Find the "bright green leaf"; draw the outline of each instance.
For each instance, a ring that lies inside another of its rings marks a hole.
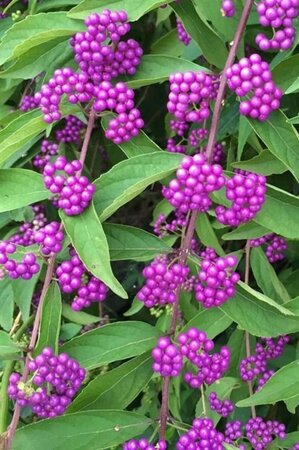
[[[244,170],[249,171],[255,172],[266,176],[274,174],[280,174],[285,172],[289,169],[283,163],[268,150],[263,150],[260,154],[254,157],[249,160],[244,161],[240,161],[232,163],[232,167]]]
[[[184,326],[183,331],[185,331],[190,328],[195,327],[204,330],[207,334],[210,339],[214,338],[228,328],[231,324],[232,320],[218,308],[213,308],[211,309],[205,309],[201,311],[196,315]]]
[[[3,332],[5,331],[0,331],[0,360],[5,360],[9,358],[14,357],[20,352],[20,349],[7,333]]]

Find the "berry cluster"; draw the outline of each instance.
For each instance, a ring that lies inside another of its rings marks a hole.
[[[200,129],[195,129],[190,131],[188,138],[189,145],[193,147],[198,147],[199,143],[208,137],[208,129],[202,128],[198,128]]]
[[[263,236],[259,238],[253,239],[250,240],[250,247],[258,247],[262,245],[267,244],[266,249],[266,255],[270,263],[274,263],[283,259],[284,259],[285,255],[284,253],[287,249],[287,244],[284,238],[280,236],[278,236],[273,233],[268,234]]]
[[[274,436],[280,439],[285,439],[285,426],[277,421],[270,421],[272,420],[265,421],[260,417],[256,417],[249,420],[245,426],[246,436],[252,446],[256,450],[264,450],[272,441]]]
[[[26,247],[35,244],[34,237],[34,233],[44,226],[47,222],[44,212],[44,207],[40,205],[36,205],[31,207],[34,214],[34,216],[32,220],[23,223],[19,228],[18,232],[12,235],[9,240],[12,243]]]
[[[216,430],[213,420],[207,418],[201,419],[196,417],[193,422],[190,430],[185,434],[181,435],[176,445],[176,450],[206,449],[210,449],[221,450],[224,448],[222,444],[224,440],[224,435]]]
[[[257,9],[260,24],[264,27],[271,27],[274,32],[272,39],[269,39],[264,33],[259,33],[256,37],[256,43],[262,51],[273,50],[287,50],[292,47],[295,39],[296,31],[293,25],[293,21],[299,14],[299,5],[298,0],[262,0],[257,4]]]
[[[260,55],[256,54],[252,54],[251,56],[242,58],[239,62],[227,69],[228,86],[232,90],[240,97],[248,96],[252,90],[251,99],[241,101],[240,106],[240,113],[244,115],[260,121],[265,121],[273,110],[279,109],[280,104],[280,100],[282,96],[282,91],[277,87],[272,79],[272,75],[267,62],[263,61]]]
[[[33,276],[39,272],[40,267],[36,260],[36,256],[32,253],[28,253],[24,256],[19,263],[10,257],[15,253],[17,249],[15,244],[11,242],[7,241],[0,241],[0,264],[2,271],[2,275],[7,274],[9,278],[16,279],[21,278],[25,280],[30,280]]]
[[[57,221],[53,221],[48,224],[34,233],[34,239],[36,243],[40,245],[41,253],[45,256],[50,256],[59,253],[62,249],[62,245],[64,238],[64,234],[62,230],[60,230],[60,225]]]
[[[233,441],[237,440],[242,437],[243,433],[242,430],[242,422],[237,420],[238,421],[227,422],[226,424],[224,433],[225,437],[225,442],[231,444],[235,443]],[[242,447],[237,447],[240,448]]]
[[[22,98],[20,106],[20,110],[24,112],[37,108],[39,106],[39,102],[38,101],[34,96],[26,95]]]
[[[186,279],[189,272],[189,268],[181,264],[177,263],[173,264],[169,267],[167,264],[167,260],[159,258],[155,258],[150,265],[144,268],[142,274],[146,280],[145,284],[137,294],[137,298],[144,303],[147,308],[152,308],[153,306],[160,305],[171,304],[175,302],[176,298],[176,290]]]
[[[176,345],[172,344],[168,337],[161,337],[158,341],[157,345],[152,351],[152,356],[154,360],[154,363],[152,367],[155,372],[159,373],[163,377],[167,377],[169,376],[174,377],[178,376],[182,369],[183,365],[183,357]]]
[[[245,381],[249,381],[254,379],[259,375],[261,375],[260,379],[258,382],[258,387],[260,387],[273,375],[273,371],[267,371],[267,361],[274,359],[278,357],[282,354],[284,350],[284,346],[289,342],[289,336],[281,336],[275,339],[269,338],[261,338],[260,340],[256,345],[255,350],[255,354],[242,360],[240,364],[240,374],[241,378]]]
[[[133,39],[126,41],[119,40],[130,31],[130,26],[127,21],[128,19],[126,11],[111,11],[106,9],[99,15],[95,13],[86,18],[85,23],[88,31],[77,33],[71,40],[71,45],[73,48],[75,56],[75,60],[78,64],[81,71],[87,74],[90,79],[96,84],[104,81],[108,81],[122,74],[134,75],[140,62],[143,52],[138,42]]]
[[[234,409],[234,405],[231,401],[227,399],[223,401],[220,400],[216,393],[217,392],[211,392],[208,398],[209,402],[210,409],[216,411],[219,415],[223,417],[227,417],[232,413]]]
[[[197,155],[184,157],[179,168],[176,173],[177,178],[171,180],[167,187],[163,187],[162,192],[163,196],[168,200],[170,204],[176,208],[179,212],[186,213],[190,210],[196,210],[200,212],[206,212],[210,207],[212,203],[208,195],[222,188],[225,184],[226,180],[223,174],[223,170],[221,166],[216,164],[211,165],[206,160],[205,156],[201,154],[195,154]]]
[[[210,113],[209,104],[211,100],[215,99],[219,85],[219,80],[216,76],[207,74],[204,72],[188,72],[184,73],[178,72],[169,76],[170,86],[170,92],[167,105],[168,111],[172,114],[181,122],[201,122],[208,118]]]
[[[44,183],[47,189],[49,189],[53,194],[58,207],[64,210],[65,214],[70,215],[77,215],[82,213],[86,209],[90,202],[95,191],[95,186],[88,181],[87,177],[83,176],[77,176],[76,172],[81,171],[82,167],[81,163],[77,160],[73,160],[72,162],[68,162],[66,158],[62,156],[59,156],[54,163],[47,163],[43,171]],[[65,174],[55,174],[59,171]]]
[[[176,24],[177,28],[178,38],[185,46],[188,46],[191,41],[191,37],[190,36],[186,31],[181,21],[177,18],[176,19]]]
[[[265,202],[266,184],[266,179],[264,176],[244,171],[238,171],[232,178],[227,181],[226,186],[226,198],[232,202],[231,206],[228,208],[221,206],[216,207],[215,211],[218,221],[224,225],[237,226],[252,220],[261,209],[264,202]]]
[[[177,212],[175,211],[174,216],[175,214],[175,219],[173,219],[168,223],[167,224],[166,217],[164,214],[160,214],[156,220],[154,224],[154,232],[157,236],[162,237],[166,235],[168,233],[173,233],[177,231],[178,230],[185,228],[187,225],[187,220],[185,215]]]
[[[42,170],[43,170],[46,164],[50,161],[51,157],[57,155],[58,151],[58,146],[57,144],[46,139],[45,139],[41,142],[40,153],[38,154],[34,157],[32,162],[34,166]]]
[[[29,406],[38,417],[45,418],[54,417],[63,414],[80,388],[85,376],[85,371],[76,360],[72,359],[65,353],[55,356],[51,348],[45,347],[41,354],[35,357],[29,364],[29,370],[32,374],[32,381],[25,383],[21,380],[20,374],[16,373],[12,373],[10,377],[8,389],[8,394],[11,399],[16,401],[21,407]]]
[[[209,385],[221,378],[228,368],[230,357],[230,350],[226,347],[221,347],[220,353],[208,354],[214,348],[214,344],[212,340],[208,339],[206,333],[195,328],[191,328],[185,333],[181,333],[178,337],[178,342],[180,346],[180,353],[188,359],[197,370],[196,374],[187,372],[184,377],[185,381],[193,388],[197,389],[204,383]]]
[[[185,132],[188,130],[189,126],[186,122],[183,122],[175,120],[171,120],[170,122],[170,126],[171,130],[175,132],[178,136],[184,136]]]
[[[80,140],[80,136],[82,129],[86,127],[85,126],[83,122],[75,116],[69,115],[65,118],[66,123],[64,128],[56,131],[55,135],[58,142],[69,143],[78,143]]]
[[[89,306],[94,302],[101,302],[105,300],[108,292],[107,286],[100,280],[91,275],[86,269],[79,257],[74,250],[70,250],[70,260],[64,261],[57,267],[56,273],[61,290],[66,293],[76,293],[76,295],[72,302],[72,309],[78,311]]]
[[[201,269],[198,275],[198,280],[195,284],[195,294],[196,300],[202,303],[205,308],[209,308],[222,305],[224,303],[230,298],[234,297],[235,293],[235,285],[240,279],[239,273],[233,272],[233,267],[237,265],[238,259],[234,256],[227,256],[213,259],[203,259],[201,265]]]
[[[143,439],[137,440],[133,439],[127,442],[123,445],[123,450],[165,450],[167,449],[167,445],[165,441],[159,440],[157,444],[152,446],[146,438],[141,438]]]
[[[222,0],[221,9],[223,16],[229,17],[233,17],[235,14],[235,7],[234,0]]]
[[[178,153],[185,154],[187,149],[185,145],[179,144],[176,143],[174,138],[169,138],[167,141],[166,150],[172,153]]]

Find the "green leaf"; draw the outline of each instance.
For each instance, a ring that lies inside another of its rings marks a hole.
[[[261,174],[266,176],[274,174],[280,174],[285,172],[289,169],[283,163],[268,150],[263,150],[260,154],[246,161],[242,161],[231,163],[232,167],[254,172]]]
[[[269,450],[277,450],[277,448],[290,448],[295,444],[299,442],[299,431],[297,431],[290,433],[286,434],[285,438],[282,440],[277,439],[277,438],[273,440],[271,444],[269,446]]]
[[[239,377],[239,368],[241,360],[246,357],[246,350],[245,333],[237,328],[236,328],[231,335],[228,340],[227,345],[230,350],[230,362],[228,372],[226,372],[226,376],[235,376]]]
[[[124,313],[122,314],[126,317],[129,317],[136,314],[143,308],[144,304],[135,297],[129,309]]]
[[[3,329],[7,331],[11,329],[13,322],[13,311],[14,307],[13,296],[13,291],[12,287],[11,280],[7,278],[0,281],[1,285],[0,294],[0,324]]]
[[[153,141],[141,130],[140,130],[139,134],[128,141],[120,143],[118,146],[128,158],[130,158],[148,153],[154,153],[152,152],[162,151],[162,149]],[[113,115],[107,115],[102,118],[102,125],[104,130],[108,129],[108,124]]]
[[[78,360],[81,365],[86,368],[91,369],[105,365],[111,362],[118,361],[139,355],[153,348],[158,338],[159,334],[158,330],[146,323],[133,321],[128,322],[119,322],[106,325],[98,329],[93,330],[73,339],[62,346],[62,351],[66,352],[72,357]]]
[[[228,233],[225,233],[222,237],[222,239],[230,241],[231,240],[244,240],[257,238],[265,235],[269,233],[270,231],[269,229],[265,228],[258,224],[253,222],[248,222],[250,223],[243,224],[234,230]]]
[[[36,347],[34,351],[35,356],[40,353],[44,347],[48,346],[52,348],[56,353],[58,348],[58,342],[60,330],[61,316],[62,305],[61,304],[61,295],[59,287],[56,282],[52,282],[49,287],[44,298],[43,302],[41,322],[40,324],[38,341]]]
[[[3,332],[5,331],[0,331],[0,360],[3,360],[10,359],[20,353],[20,349],[7,333]]]
[[[177,29],[175,28],[170,31],[163,36],[156,40],[153,44],[151,50],[151,54],[162,54],[170,56],[180,56],[184,53],[185,47],[183,43],[179,41],[177,33]]]
[[[208,62],[222,69],[225,63],[227,55],[227,50],[223,42],[213,29],[209,26],[200,18],[195,9],[191,0],[185,0],[179,4],[173,3],[171,6],[182,22],[186,30],[189,34],[199,46]]]
[[[127,295],[123,288],[113,274],[110,263],[109,249],[106,237],[102,226],[96,214],[93,204],[91,204],[83,213],[77,216],[68,216],[61,211],[60,214],[67,233],[73,246],[87,269],[95,276],[105,283],[110,289],[122,298],[127,298]]]
[[[216,413],[218,412],[211,410],[209,405],[208,398],[211,392],[216,392],[217,396],[223,401],[229,399],[233,388],[237,385],[239,380],[237,378],[229,377],[224,377],[207,387],[204,394],[205,398],[206,406],[206,413],[207,417],[208,417],[214,421],[215,427],[222,417]],[[203,411],[202,399],[200,399],[196,406],[196,417],[202,417]]]
[[[250,262],[251,260],[251,267],[256,281],[263,293],[279,303],[282,304],[291,299],[286,289],[277,276],[275,270],[269,262],[262,248],[253,248],[251,251]]]
[[[10,211],[49,198],[50,193],[44,186],[42,176],[39,174],[30,170],[24,169],[0,169],[0,212]]]
[[[198,236],[201,241],[205,246],[214,248],[218,255],[224,255],[225,253],[220,245],[214,230],[211,225],[207,214],[203,213],[204,214],[199,214],[196,223],[196,232]]]
[[[0,131],[1,148],[0,149],[0,167],[3,167],[4,163],[6,163],[21,150],[23,153],[23,147],[35,137],[42,133],[46,129],[47,125],[43,120],[40,111],[34,110],[23,114],[8,124],[5,128]],[[20,153],[18,157],[23,156]]]
[[[22,317],[23,321],[27,321],[29,317],[30,313],[31,306],[33,293],[34,293],[35,287],[39,278],[39,273],[35,274],[30,280],[26,280],[26,284],[23,279],[19,279],[13,280],[12,286],[14,299],[15,304],[19,307]],[[41,262],[39,259],[38,262],[41,266]],[[27,247],[27,251],[29,251],[29,247]]]
[[[240,161],[242,156],[243,151],[246,143],[249,137],[252,132],[252,130],[248,121],[245,116],[240,116],[239,122],[238,139],[237,160]]]
[[[108,218],[121,207],[137,196],[146,189],[146,187],[155,182],[164,178],[169,175],[178,168],[182,159],[182,155],[165,152],[157,152],[150,154],[140,155],[121,162],[112,167],[109,171],[100,176],[94,183],[97,189],[93,199],[96,211],[102,222]]]
[[[274,404],[280,401],[284,401],[285,402],[297,396],[299,405],[298,389],[299,377],[299,360],[296,360],[278,370],[266,383],[260,390],[247,399],[242,400],[237,403],[237,407],[247,407],[255,405]]]
[[[82,325],[86,325],[94,323],[98,323],[100,319],[98,316],[94,316],[83,311],[76,311],[76,312],[72,309],[70,305],[64,303],[62,306],[62,316],[69,320],[69,321]]]
[[[276,66],[272,71],[273,79],[279,88],[283,90],[284,94],[288,94],[293,92],[299,88],[298,80],[299,80],[298,74],[299,58],[298,54],[290,57],[286,59]]]
[[[106,0],[104,4],[99,6],[99,0],[83,0],[79,5],[73,8],[69,11],[68,16],[77,19],[84,19],[88,15],[95,12],[98,13],[102,12],[105,8],[114,11],[125,9],[128,15],[129,21],[136,21],[145,14],[150,11],[164,4],[167,4],[171,2],[171,0],[144,0],[141,2],[137,2],[134,0],[126,0],[125,5],[123,0]]]
[[[296,116],[287,120],[288,123],[295,124],[299,124],[299,115]]]
[[[271,153],[275,156],[285,165],[298,181],[299,181],[298,152],[297,154],[298,140],[298,134],[295,128],[290,124],[286,122],[287,118],[281,111],[274,111],[266,122],[258,122],[260,121],[250,119],[249,122],[251,126],[267,147]]]
[[[193,71],[203,71],[208,72],[208,69],[189,61],[165,54],[156,54],[154,55],[146,55],[142,57],[141,63],[136,73],[132,76],[124,78],[128,86],[135,89],[140,87],[162,82],[168,80],[171,74],[178,71],[182,72]]]
[[[12,446],[12,450],[55,450],[65,450],[67,441],[67,446],[68,450],[80,450],[88,448],[90,450],[110,449],[132,438],[141,434],[148,428],[152,421],[148,418],[135,413],[116,410],[102,410],[100,411],[87,411],[65,415],[48,420],[43,420],[21,428],[17,430]]]
[[[46,70],[51,63],[56,62],[62,53],[66,54],[71,58],[72,54],[72,50],[69,45],[69,42],[64,40],[61,43],[61,37],[60,39],[47,42],[32,48],[16,60],[13,65],[0,72],[0,78],[32,79],[33,77]]]
[[[207,334],[210,340],[214,338],[228,328],[231,324],[232,320],[218,308],[213,308],[211,309],[205,309],[201,311],[190,320],[184,327],[182,331],[184,332],[190,328],[195,327],[204,330]]]
[[[287,314],[288,310],[267,297],[261,294],[240,282],[237,288],[237,292],[234,298],[229,299],[227,303],[220,308],[224,312],[235,322],[238,324],[240,329],[246,330],[252,335],[260,337],[273,337],[299,331],[299,318]]]
[[[33,15],[29,15],[19,22],[16,22],[4,35],[0,44],[0,65],[12,59],[20,56],[34,47],[51,40],[55,40],[60,37],[67,37],[72,35],[78,31],[85,31],[84,23],[73,20],[67,16],[65,12],[52,12],[47,14],[43,13]]]
[[[68,6],[78,5],[81,1],[82,0],[43,0],[42,2],[37,5],[37,11],[40,12],[47,11],[49,10],[63,7]]]
[[[111,260],[115,261],[120,260],[126,260],[147,261],[153,259],[156,255],[170,252],[171,248],[166,245],[163,241],[156,236],[141,229],[130,226],[107,223],[103,226],[108,242],[110,252]]]
[[[153,375],[152,366],[152,357],[147,353],[133,359],[110,371],[94,378],[80,394],[75,399],[68,409],[68,412],[72,412],[85,410],[112,409],[125,409],[132,402],[148,383]]]

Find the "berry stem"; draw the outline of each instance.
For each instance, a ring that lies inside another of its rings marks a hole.
[[[31,358],[31,354],[35,347],[37,340],[43,304],[43,301],[49,286],[53,278],[56,257],[55,253],[49,258],[47,270],[45,277],[40,299],[33,326],[33,329],[29,345],[29,350],[26,357],[22,378],[23,383],[27,381],[29,370],[29,363]],[[96,116],[95,112],[91,110],[89,117],[87,128],[80,154],[80,160],[82,167],[80,171],[78,171],[77,176],[81,176],[83,169],[90,140]],[[6,440],[4,446],[4,450],[10,450],[12,442],[20,417],[21,407],[17,404],[16,404],[11,422],[7,431]],[[61,224],[60,229],[63,230],[63,224]]]
[[[245,273],[244,280],[245,284],[249,285],[250,260],[250,242],[249,239],[246,243],[245,250]],[[246,354],[247,358],[251,356],[250,339],[250,335],[248,331],[245,331],[245,336]],[[252,382],[250,379],[247,384],[248,384],[248,388],[250,396],[254,395],[253,394],[253,387]],[[252,414],[252,418],[256,418],[256,411],[255,406],[252,406],[251,409]]]
[[[232,65],[235,59],[236,55],[243,33],[245,29],[250,12],[254,4],[254,0],[247,0],[243,10],[228,56],[223,71],[221,75],[219,88],[216,99],[215,106],[211,123],[211,126],[206,152],[207,159],[210,160],[212,156],[216,138],[222,105],[223,100],[224,98],[227,79],[226,72],[228,68]]]

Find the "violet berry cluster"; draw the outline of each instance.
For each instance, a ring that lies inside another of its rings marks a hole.
[[[77,159],[70,162],[63,156],[59,156],[54,163],[48,162],[44,168],[43,175],[45,185],[54,195],[55,202],[59,208],[63,209],[66,214],[71,216],[81,214],[86,209],[90,202],[95,191],[95,186],[89,182],[88,178],[84,176],[79,176],[75,173],[82,171],[82,164]]]
[[[152,355],[154,362],[152,367],[154,372],[158,373],[163,377],[169,377],[167,376],[175,377],[179,375],[183,367],[183,357],[179,349],[176,345],[172,343],[169,337],[165,336],[158,339],[157,345],[152,351]]]
[[[241,101],[239,110],[241,114],[260,121],[266,121],[271,112],[279,108],[282,95],[282,91],[277,87],[272,79],[272,75],[268,63],[262,60],[261,56],[257,54],[251,54],[248,58],[244,57],[237,63],[227,69],[228,86],[232,90],[240,97],[249,96],[251,98]]]
[[[152,261],[150,265],[145,267],[142,273],[146,281],[145,284],[137,294],[137,298],[144,303],[147,308],[151,308],[158,305],[174,304],[176,297],[176,290],[186,279],[189,272],[189,268],[179,263],[175,263],[169,266],[166,258],[157,258]]]
[[[176,24],[178,36],[178,39],[186,46],[188,46],[189,45],[191,41],[191,37],[186,31],[182,22],[177,18],[176,19]]]
[[[236,11],[235,9],[235,5],[234,0],[222,0],[221,9],[222,15],[228,17],[232,17],[234,16]]]
[[[201,122],[207,119],[210,114],[210,101],[216,98],[217,92],[219,85],[219,80],[217,76],[208,74],[202,71],[198,72],[188,72],[184,73],[178,72],[169,76],[170,86],[170,92],[167,105],[169,113],[174,115],[177,120],[181,122]]]
[[[283,260],[285,257],[285,252],[287,249],[287,245],[286,241],[283,237],[276,235],[274,233],[270,233],[258,238],[250,240],[250,247],[258,247],[262,245],[266,244],[266,255],[270,263],[274,263]]]
[[[282,440],[286,437],[285,429],[285,425],[276,421],[265,421],[260,417],[256,417],[249,420],[245,426],[246,436],[252,446],[253,450],[262,450],[266,449],[268,445],[272,442],[274,437],[276,437]]]
[[[24,255],[20,262],[19,262],[12,258],[12,255],[16,253],[17,249],[16,245],[12,242],[3,240],[4,241],[0,241],[0,261],[1,273],[2,275],[7,274],[8,277],[14,279],[22,278],[24,280],[30,280],[33,276],[39,272],[40,268],[35,255],[31,252]]]
[[[69,357],[66,353],[62,353],[56,356],[51,348],[45,347],[40,354],[30,361],[29,366],[29,372],[32,376],[31,380],[25,383],[23,382],[19,373],[12,373],[9,380],[8,393],[9,397],[17,402],[22,407],[28,406],[39,418],[51,418],[63,414],[80,388],[84,380],[86,372],[77,361]]]
[[[58,151],[58,145],[54,142],[52,142],[46,139],[45,139],[41,141],[40,152],[34,157],[32,162],[35,167],[39,169],[43,170],[45,166],[51,159],[51,157],[57,155]]]
[[[206,212],[211,206],[212,202],[209,196],[211,193],[220,189],[225,185],[226,180],[223,174],[223,170],[221,166],[217,164],[209,164],[203,154],[197,154],[193,156],[185,156],[182,161],[180,167],[176,173],[176,178],[170,181],[169,185],[162,188],[162,193],[168,202],[181,213],[186,213],[190,210],[195,210],[201,212]]]
[[[296,34],[296,30],[292,22],[299,16],[299,4],[298,0],[261,0],[257,6],[257,10],[259,17],[259,23],[264,27],[271,27],[274,33],[272,38],[270,40],[263,32],[257,35],[255,40],[260,49],[264,51],[273,50],[287,50],[293,46]]]
[[[34,97],[36,96],[26,95],[21,99],[20,109],[21,111],[26,112],[33,109],[37,108],[39,105],[39,101]]]
[[[234,176],[227,181],[226,186],[226,198],[232,202],[230,207],[226,208],[222,206],[218,206],[215,210],[218,221],[224,225],[233,226],[237,226],[252,220],[261,209],[265,201],[266,185],[266,179],[264,176],[239,170]]]
[[[71,306],[73,310],[78,311],[89,306],[94,302],[101,302],[105,300],[107,296],[108,290],[107,286],[101,281],[88,272],[81,260],[74,250],[70,250],[70,259],[62,262],[57,268],[56,273],[61,290],[67,294],[75,293],[75,296],[72,302]]]
[[[64,238],[64,234],[60,227],[59,222],[54,221],[49,223],[34,233],[34,239],[36,243],[40,245],[40,248],[42,255],[48,257],[54,255],[52,254],[57,254],[62,250],[62,246]]]
[[[267,364],[269,360],[277,358],[282,355],[284,350],[284,346],[289,342],[289,336],[281,336],[277,338],[261,338],[259,342],[256,345],[254,354],[242,360],[240,364],[240,375],[243,381],[249,381],[253,380],[258,377],[258,388],[264,385],[273,374],[273,371],[269,371],[267,368]]]
[[[41,205],[30,206],[34,215],[33,219],[26,221],[21,225],[16,233],[9,237],[9,242],[26,247],[34,244],[35,242],[34,237],[34,233],[44,226],[47,222],[47,219],[44,213],[44,207]]]
[[[237,265],[238,261],[236,257],[232,255],[232,256],[221,257],[212,259],[210,257],[202,260],[200,271],[198,275],[198,280],[195,284],[195,296],[196,300],[203,304],[205,308],[217,307],[225,303],[230,298],[234,297],[235,293],[235,285],[241,279],[238,273],[233,271],[233,268]]]
[[[143,52],[138,42],[133,39],[126,41],[119,41],[131,30],[126,11],[111,11],[107,9],[98,14],[94,13],[86,18],[85,23],[87,29],[86,32],[78,32],[71,40],[71,46],[73,47],[75,55],[75,60],[78,64],[81,71],[87,74],[92,81],[97,84],[103,81],[108,81],[120,75],[133,75],[140,63]]]
[[[56,131],[55,135],[58,142],[69,143],[77,143],[80,141],[80,137],[81,131],[85,128],[85,124],[79,119],[75,116],[71,115],[67,115],[65,119],[65,124],[64,128],[61,129]]]
[[[179,439],[176,444],[176,450],[188,450],[195,449],[193,450],[202,449],[204,450],[208,449],[223,450],[224,435],[216,430],[213,420],[208,418],[194,418],[191,429],[185,434],[181,435]]]
[[[138,440],[133,439],[127,442],[123,445],[123,450],[167,450],[167,445],[165,441],[159,440],[156,445],[154,445],[150,444],[148,440],[146,438],[142,438]]]
[[[219,415],[223,417],[227,417],[232,413],[234,409],[234,405],[230,400],[226,399],[222,401],[217,395],[218,394],[214,391],[210,393],[208,398],[210,409],[217,412]]]
[[[175,218],[170,220],[168,223],[165,214],[160,214],[157,218],[154,224],[154,232],[157,236],[162,237],[169,233],[173,233],[179,230],[181,230],[187,226],[187,219],[186,215],[178,212],[179,211],[174,211],[174,214]]]

